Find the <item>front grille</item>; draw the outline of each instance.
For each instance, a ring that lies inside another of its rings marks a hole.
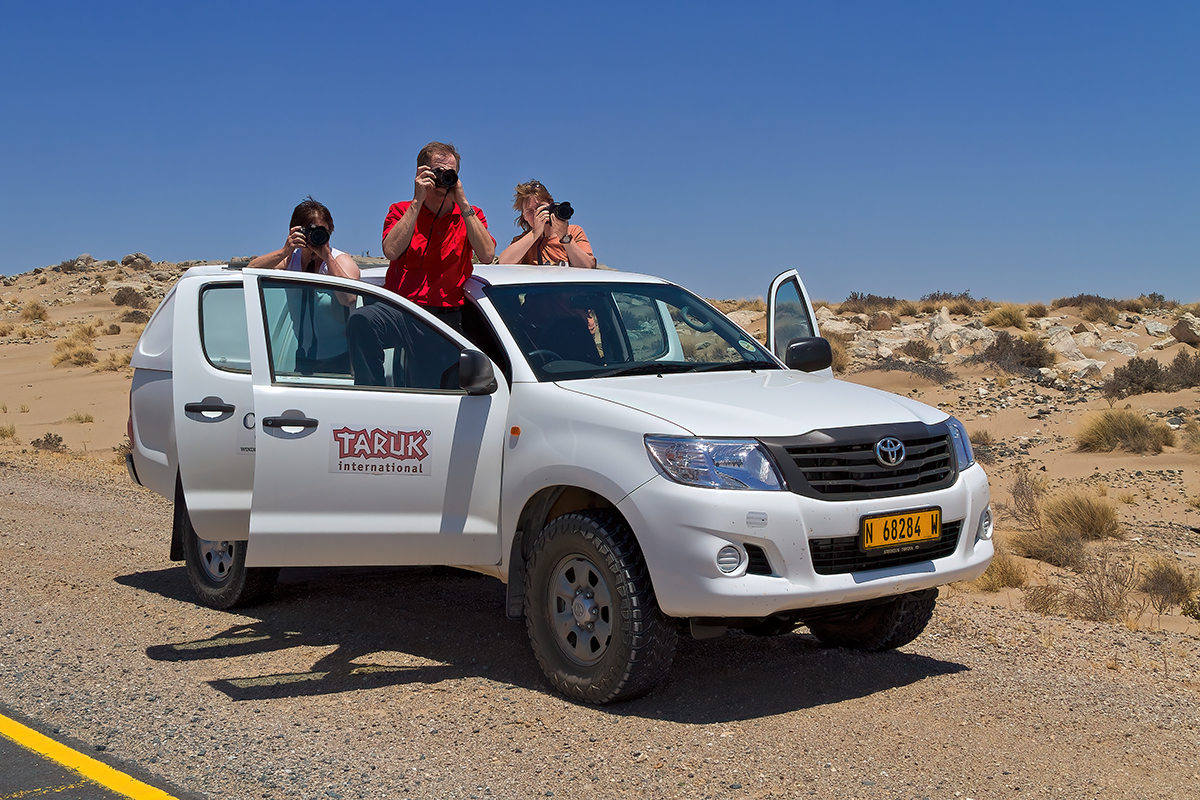
[[[939,539],[916,550],[890,555],[874,555],[862,552],[859,547],[859,536],[809,539],[809,544],[815,573],[823,575],[835,575],[896,566],[902,566],[945,557],[953,553],[958,546],[962,525],[962,520],[943,522],[941,535]]]
[[[953,483],[955,476],[953,447],[945,425],[929,426],[919,423],[896,424],[815,431],[798,437],[764,440],[765,444],[773,451],[784,472],[789,488],[795,493],[830,501],[845,501],[914,494],[947,487]],[[907,458],[897,467],[885,467],[876,460],[874,447],[884,437],[895,437],[904,443]]]

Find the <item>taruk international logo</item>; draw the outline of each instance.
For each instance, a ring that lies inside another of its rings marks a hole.
[[[331,472],[348,472],[393,475],[430,475],[428,442],[431,434],[430,430],[357,429],[343,427],[333,430],[331,461]]]

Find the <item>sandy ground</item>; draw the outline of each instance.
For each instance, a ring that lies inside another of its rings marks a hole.
[[[173,275],[115,274],[105,292],[90,294],[88,275],[24,275],[0,291],[0,323],[12,326],[0,340],[0,428],[11,424],[14,435],[0,443],[0,701],[51,729],[211,797],[661,797],[1183,797],[1194,793],[1200,770],[1195,744],[1200,737],[1200,623],[1179,615],[1142,613],[1119,625],[1025,612],[1020,589],[988,595],[967,584],[946,587],[929,630],[901,652],[874,656],[824,649],[804,633],[765,640],[740,635],[684,644],[669,681],[649,698],[603,710],[569,704],[550,691],[531,656],[522,625],[505,620],[497,582],[440,569],[286,573],[273,602],[242,616],[196,607],[180,566],[166,560],[170,504],[129,483],[112,450],[124,441],[129,372],[50,364],[56,342],[83,321],[116,322],[123,310],[111,304],[112,287],[129,283],[161,296]],[[1120,514],[1126,538],[1111,546],[1118,557],[1173,559],[1187,570],[1200,566],[1200,459],[1176,447],[1154,456],[1076,453],[1072,433],[1087,413],[1110,407],[1093,386],[1060,391],[972,368],[954,367],[954,380],[939,386],[907,373],[864,371],[846,377],[943,407],[997,440],[989,473],[996,504],[1006,503],[1014,472],[1021,465],[1045,478],[1052,491],[1080,485],[1105,496]],[[1132,397],[1131,406],[1156,415],[1200,414],[1200,390]],[[142,326],[121,323],[121,332],[96,338],[100,358],[131,349]],[[21,323],[18,310],[31,298],[48,304],[50,325]],[[43,454],[30,444],[49,431],[62,436],[69,454]],[[1071,581],[1061,570],[1029,561],[1033,582]],[[998,538],[1005,542],[1018,526],[1000,510]],[[1116,367],[1127,357],[1084,350]],[[1168,362],[1180,344],[1155,356]]]

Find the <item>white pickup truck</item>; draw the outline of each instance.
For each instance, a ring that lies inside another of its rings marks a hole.
[[[525,619],[536,657],[553,685],[568,697],[601,704],[651,691],[670,668],[678,634],[712,637],[731,627],[762,635],[785,634],[801,625],[830,645],[882,651],[909,643],[930,620],[939,585],[981,575],[994,553],[988,483],[959,421],[916,401],[835,379],[802,282],[793,270],[779,275],[769,288],[768,350],[702,299],[665,280],[626,272],[482,265],[467,283],[462,336],[423,310],[381,288],[383,269],[364,269],[364,280],[218,266],[192,268],[175,285],[147,325],[132,359],[129,471],[134,480],[175,501],[170,558],[183,561],[200,602],[222,609],[264,600],[283,566],[456,565],[506,582],[509,616]],[[394,305],[405,344],[385,352],[385,385],[356,384],[344,328],[351,310],[372,302]]]

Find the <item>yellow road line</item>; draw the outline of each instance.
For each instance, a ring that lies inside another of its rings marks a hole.
[[[134,800],[177,800],[173,796],[137,780],[103,763],[63,745],[7,717],[0,715],[0,733],[20,745],[80,773],[85,777],[111,790]]]

